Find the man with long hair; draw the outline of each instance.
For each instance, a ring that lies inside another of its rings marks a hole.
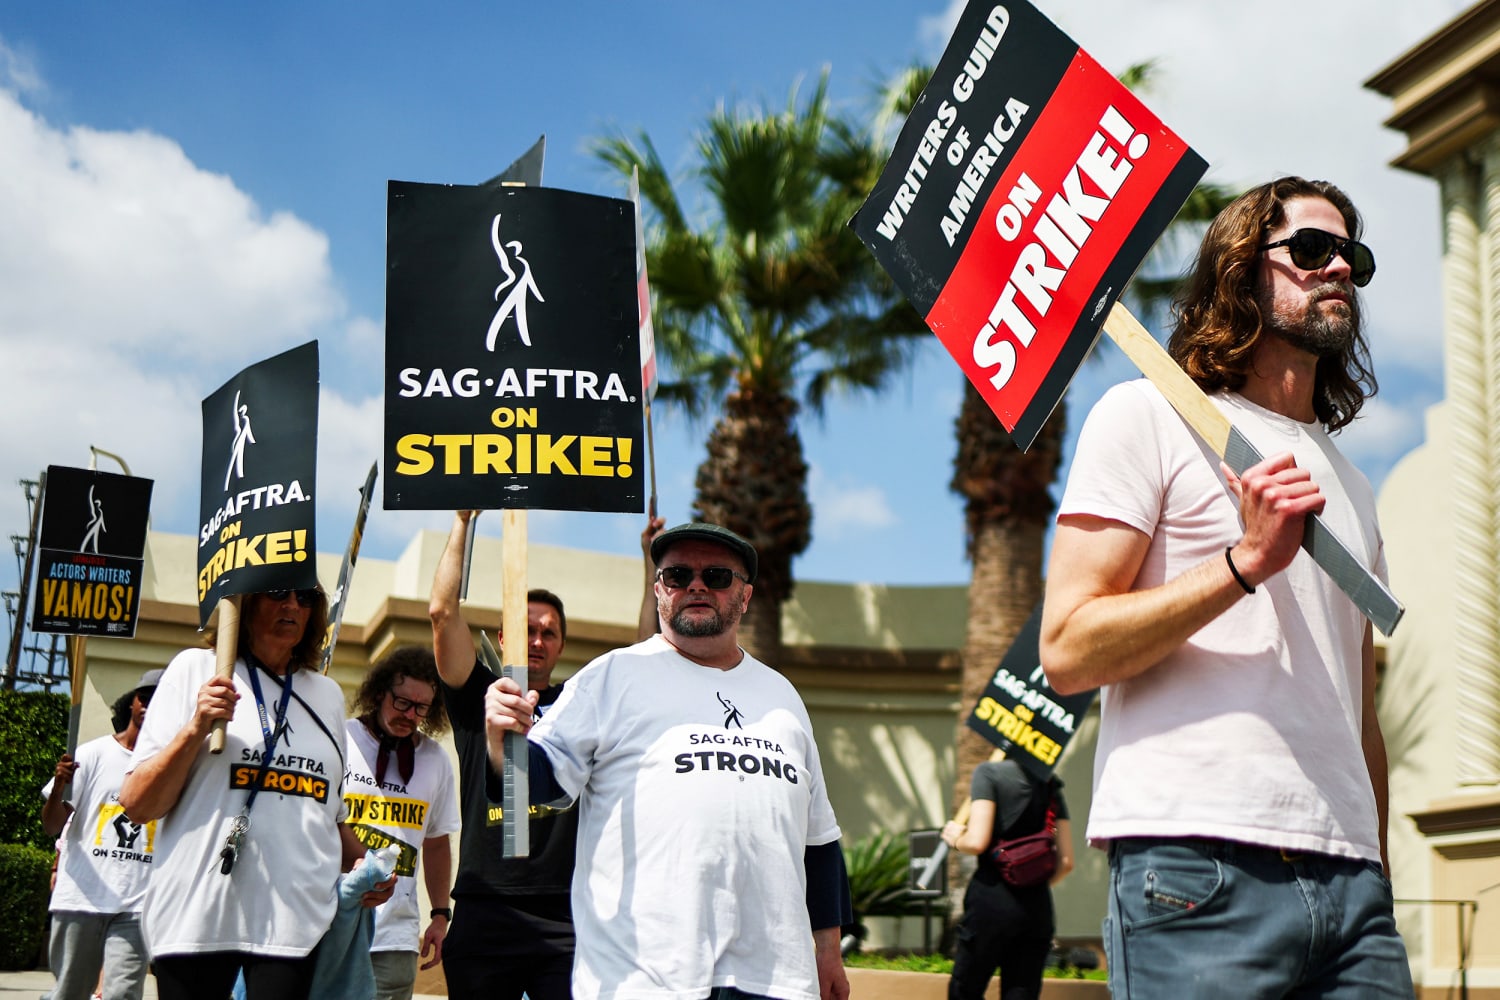
[[[1113,997],[1317,996],[1327,998],[1412,997],[1406,953],[1394,923],[1386,850],[1387,767],[1376,707],[1373,632],[1353,604],[1300,547],[1307,515],[1320,515],[1367,569],[1384,579],[1386,569],[1373,492],[1363,475],[1335,448],[1330,435],[1352,421],[1376,387],[1363,335],[1358,291],[1375,274],[1374,254],[1360,241],[1360,218],[1349,197],[1331,184],[1286,177],[1246,192],[1210,224],[1179,306],[1169,352],[1266,459],[1237,475],[1216,458],[1145,379],[1116,386],[1097,404],[1082,432],[1059,513],[1048,578],[1040,654],[1051,685],[1063,694],[1104,687],[1088,839],[1109,849],[1112,878],[1105,935]]]
[[[420,957],[426,959],[423,970],[441,963],[449,919],[452,866],[450,835],[460,828],[451,763],[437,739],[448,727],[435,660],[429,649],[416,646],[399,647],[373,665],[355,696],[352,717],[347,723],[349,771],[344,795],[349,827],[367,848],[399,845],[394,896],[376,909],[374,938],[371,949],[377,1000],[411,1000]],[[426,933],[421,933],[416,879],[420,867],[431,905]]]

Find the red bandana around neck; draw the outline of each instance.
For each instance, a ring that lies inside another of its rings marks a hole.
[[[375,771],[375,779],[378,786],[384,785],[386,770],[390,757],[393,751],[397,761],[397,768],[403,783],[409,783],[414,769],[414,750],[415,742],[413,736],[397,737],[385,733],[378,724],[376,718],[372,715],[363,717],[361,721],[376,738],[378,742]]]

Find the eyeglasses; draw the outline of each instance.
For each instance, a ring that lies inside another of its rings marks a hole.
[[[295,594],[298,605],[304,608],[312,607],[316,602],[320,592],[316,589],[299,589],[294,591],[290,589],[278,589],[263,592],[266,597],[276,603],[284,602],[289,595]]]
[[[1348,263],[1351,270],[1350,279],[1355,286],[1363,287],[1369,283],[1375,273],[1376,265],[1372,251],[1363,243],[1313,228],[1305,228],[1296,231],[1288,238],[1260,246],[1259,251],[1267,251],[1283,246],[1287,247],[1293,263],[1303,270],[1316,271],[1326,266],[1337,253]]]
[[[683,565],[658,568],[657,577],[668,589],[682,589],[688,587],[696,576],[702,579],[704,586],[711,590],[724,590],[730,587],[734,579],[738,579],[746,583],[750,582],[748,577],[727,567],[719,566],[708,566],[697,572],[691,567]]]
[[[426,718],[433,707],[431,703],[423,703],[410,700],[394,694],[394,692],[389,692],[393,708],[399,713],[405,713],[413,710],[418,718]]]

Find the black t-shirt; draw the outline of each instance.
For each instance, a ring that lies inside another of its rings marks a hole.
[[[578,809],[559,810],[543,806],[531,806],[529,858],[504,859],[501,803],[491,800],[486,792],[490,769],[483,721],[485,691],[498,678],[481,662],[477,662],[467,681],[460,689],[444,685],[445,704],[454,730],[459,766],[462,825],[459,862],[453,897],[567,895],[570,891],[577,837]],[[563,688],[559,683],[539,692],[539,715],[557,699]]]
[[[1065,800],[1061,792],[1062,782],[1054,776],[1046,782],[1038,781],[1016,762],[1008,760],[983,762],[975,769],[971,783],[971,799],[993,801],[996,805],[996,817],[990,840],[991,847],[1000,840],[1014,838],[1040,832],[1044,827],[1050,795],[1055,795],[1057,803],[1056,819],[1069,819]]]

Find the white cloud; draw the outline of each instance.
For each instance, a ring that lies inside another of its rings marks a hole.
[[[328,261],[328,240],[322,233],[287,213],[265,213],[228,178],[199,169],[175,142],[155,134],[53,126],[23,105],[19,91],[43,86],[16,55],[0,42],[0,94],[0,243],[0,425],[8,429],[0,448],[0,483],[33,476],[47,464],[86,465],[91,443],[123,456],[135,474],[154,479],[153,523],[168,530],[191,531],[197,517],[202,398],[241,368],[311,337],[346,310]],[[337,419],[341,407],[324,403]],[[378,412],[370,433],[379,434]]]
[[[861,533],[893,526],[899,521],[891,508],[884,490],[879,486],[854,482],[846,477],[831,479],[815,464],[810,470],[808,483],[809,497],[814,513],[814,534],[821,540],[832,542],[849,539]]]
[[[0,39],[0,89],[7,89],[22,93],[37,93],[45,90],[42,79],[33,62],[27,55],[7,45],[4,39]]]
[[[198,169],[174,141],[146,132],[109,132],[80,127],[56,129],[23,106],[14,93],[0,91],[0,171],[7,179],[0,196],[0,326],[0,338],[49,339],[72,351],[106,346],[150,355],[154,367],[166,360],[233,362],[257,359],[272,345],[306,336],[345,308],[332,280],[326,236],[285,212],[267,216],[228,178]]]
[[[1338,434],[1335,440],[1340,450],[1366,473],[1377,490],[1390,470],[1399,459],[1423,442],[1425,435],[1425,412],[1436,400],[1429,398],[1393,399],[1384,393],[1366,402],[1355,421]]]

